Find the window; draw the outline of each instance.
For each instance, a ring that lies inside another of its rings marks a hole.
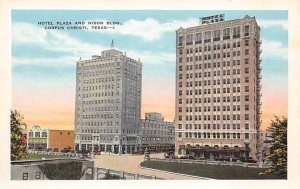
[[[245,123],[245,129],[249,129],[249,123]]]
[[[230,28],[227,28],[223,30],[223,40],[230,39]]]
[[[233,38],[240,38],[240,26],[236,27],[234,27],[233,30]]]
[[[186,45],[192,45],[193,43],[193,34],[188,34],[186,38]]]
[[[208,31],[204,33],[204,43],[211,42],[211,31]]]
[[[213,34],[213,41],[220,41],[220,30],[215,30]]]
[[[35,175],[35,179],[41,179],[41,172],[36,172]]]
[[[35,137],[40,137],[40,132],[35,132]]]
[[[196,44],[201,44],[202,42],[202,33],[196,33],[195,45]],[[201,50],[200,51],[201,53]]]
[[[245,59],[245,64],[249,64],[249,59],[247,59],[249,58]]]
[[[28,173],[23,173],[23,180],[28,180]]]
[[[249,86],[245,86],[245,92],[249,92]]]
[[[47,137],[47,132],[42,132],[42,137]]]
[[[33,137],[33,132],[30,132],[28,133],[29,137]]]
[[[183,42],[184,40],[183,36],[180,36],[178,40],[178,42],[179,46],[183,46]]]
[[[244,29],[244,36],[250,36],[250,26],[245,26]]]
[[[179,132],[178,134],[178,138],[179,136],[181,139],[182,135],[182,132]]]
[[[249,133],[245,133],[245,139],[249,139]]]
[[[247,38],[245,41],[245,46],[249,46],[249,40]]]
[[[249,73],[249,68],[245,68],[245,73]]]
[[[249,95],[245,95],[245,101],[249,101]]]
[[[249,49],[245,49],[245,55],[249,55]]]
[[[245,120],[249,120],[249,114],[245,114]]]

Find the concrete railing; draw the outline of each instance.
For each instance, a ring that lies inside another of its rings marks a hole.
[[[39,151],[28,151],[28,153],[33,154],[49,155],[61,155],[71,157],[78,157],[79,155],[80,154],[73,153],[67,152],[69,153],[55,152]]]
[[[219,165],[236,166],[254,168],[269,168],[272,166],[268,165],[265,165],[261,163],[255,163],[237,162],[217,161],[203,160],[197,160],[179,159],[168,159],[150,158],[146,158],[144,159],[150,161],[167,162],[184,163],[194,164],[198,164],[215,165]]]
[[[137,173],[131,173],[123,171],[119,171],[110,169],[102,168],[97,168],[96,166],[95,171],[94,180],[100,180],[105,179],[106,174],[115,175],[119,176],[121,179],[132,180],[147,180],[158,179],[154,176],[144,175]]]

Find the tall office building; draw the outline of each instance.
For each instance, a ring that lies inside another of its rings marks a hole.
[[[111,152],[116,154],[121,153],[129,153],[139,149],[137,138],[138,126],[140,122],[141,110],[142,68],[142,64],[139,59],[138,61],[126,56],[126,54],[114,49],[102,51],[101,56],[93,55],[91,60],[81,60],[77,61],[76,80],[75,135],[75,148],[78,150],[93,150]]]
[[[255,17],[246,16],[240,19],[225,21],[223,15],[216,15],[200,19],[200,26],[185,28],[179,28],[176,32],[176,89],[175,142],[175,154],[180,155],[191,154],[195,156],[202,157],[209,159],[225,157],[246,158],[251,157],[255,159],[259,158],[257,143],[259,135],[261,114],[260,109],[261,104],[260,65],[261,61],[260,56],[260,28],[257,24]]]

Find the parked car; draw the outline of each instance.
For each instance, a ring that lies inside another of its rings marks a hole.
[[[248,158],[247,161],[249,163],[257,163],[257,161],[252,158]]]
[[[180,159],[187,159],[193,160],[197,159],[193,156],[191,155],[187,155],[185,156],[181,156]]]

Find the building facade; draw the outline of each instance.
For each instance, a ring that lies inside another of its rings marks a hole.
[[[36,148],[37,149],[45,149],[49,148],[49,129],[43,128],[42,128],[38,125],[34,125],[32,128],[27,130],[27,148],[30,149]]]
[[[260,143],[259,141],[260,147],[259,145],[260,152],[259,154],[262,160],[265,160],[267,156],[267,154],[269,154],[271,152],[272,148],[272,144],[274,136],[274,133],[270,131],[266,130],[262,130],[260,133],[260,137],[259,139]]]
[[[211,20],[201,25],[188,28],[179,28],[176,32],[176,85],[175,142],[175,152],[178,156],[188,154],[209,159],[217,158],[221,156],[238,158],[243,157],[250,157],[257,159],[258,154],[257,143],[259,136],[261,114],[260,110],[261,102],[261,87],[260,82],[261,78],[260,39],[260,28],[257,24],[255,17],[244,16],[245,18],[227,21]],[[218,19],[218,15],[212,17]]]
[[[76,81],[75,130],[75,146],[77,150],[103,151],[117,154],[122,153],[130,153],[139,149],[137,137],[138,125],[140,121],[141,107],[142,71],[142,64],[139,59],[138,61],[126,56],[126,54],[114,49],[101,51],[101,56],[92,56],[92,59],[86,60],[81,60],[77,62]]]
[[[74,145],[75,135],[73,130],[51,130],[50,128],[49,133],[49,148],[61,150],[65,148],[74,149]]]
[[[50,180],[47,177],[46,173],[43,172],[40,167],[41,165],[50,164],[61,164],[75,162],[81,162],[82,164],[82,170],[83,174],[81,179],[79,180],[93,180],[93,176],[92,173],[94,169],[94,161],[91,161],[83,159],[43,159],[41,160],[24,160],[12,161],[11,164],[11,180]]]
[[[65,148],[68,148],[73,149],[74,147],[74,131],[72,130],[54,130],[43,128],[38,125],[34,125],[32,128],[27,130],[27,149],[37,149],[44,150],[48,148],[49,150],[51,147],[52,151],[54,149],[61,150]]]
[[[174,122],[172,122],[164,121],[164,116],[160,113],[153,112],[149,113],[145,113],[145,119],[141,119],[139,131],[139,139],[142,152],[143,151],[147,148],[148,150],[159,151],[164,151],[171,148],[173,149],[175,144],[175,139],[174,141],[175,136],[174,127]]]

